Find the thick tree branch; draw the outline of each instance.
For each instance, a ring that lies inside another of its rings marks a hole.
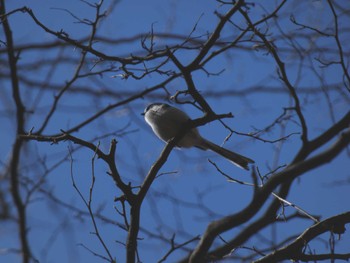
[[[303,145],[299,152],[294,159],[292,163],[297,162],[304,159],[311,153],[317,149],[324,145],[332,139],[339,134],[339,132],[345,129],[350,126],[350,111],[343,116],[343,118],[333,125],[327,130],[314,139]]]
[[[325,232],[329,232],[337,234],[343,234],[345,231],[345,224],[350,223],[350,211],[342,214],[331,217],[320,222],[307,229],[293,242],[282,248],[254,262],[261,263],[278,262],[289,259],[290,260],[296,260],[294,261],[309,259],[316,256],[315,261],[318,255],[304,255],[303,249],[309,242]],[[323,255],[321,258],[319,254],[318,260],[324,260],[334,258],[341,258],[347,261],[350,257],[350,255],[335,256],[335,255],[330,254],[327,256]]]
[[[20,189],[20,178],[19,169],[22,146],[23,146],[23,140],[18,136],[24,132],[25,116],[24,118],[25,110],[21,97],[17,73],[17,59],[14,53],[14,46],[11,28],[7,18],[4,14],[6,14],[5,5],[5,0],[1,0],[0,5],[0,10],[1,20],[6,39],[7,51],[9,65],[11,77],[12,91],[12,95],[16,109],[16,121],[17,129],[11,157],[10,166],[11,193],[13,198],[18,217],[17,220],[19,227],[19,239],[21,244],[22,260],[23,263],[28,263],[32,257],[27,235],[28,233],[26,207],[22,200]]]
[[[268,197],[275,188],[282,183],[290,181],[305,173],[306,172],[311,170],[333,160],[341,151],[349,145],[350,141],[350,129],[349,129],[339,136],[341,137],[330,147],[326,150],[307,160],[293,164],[287,167],[282,171],[272,176],[262,188],[257,192],[248,206],[240,212],[210,223],[200,242],[197,247],[191,255],[190,262],[203,262],[214,240],[218,235],[247,221],[258,212]]]

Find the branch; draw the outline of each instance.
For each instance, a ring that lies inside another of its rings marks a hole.
[[[193,252],[190,258],[190,262],[204,262],[207,253],[215,239],[218,235],[237,226],[242,224],[250,219],[258,212],[274,189],[281,184],[293,180],[306,172],[311,170],[333,160],[341,151],[349,145],[350,141],[350,128],[343,133],[340,137],[332,146],[315,156],[307,160],[289,165],[282,171],[272,176],[262,188],[258,190],[250,204],[240,212],[210,223],[200,242],[197,247]]]
[[[105,161],[108,165],[110,169],[109,175],[113,178],[117,186],[126,196],[129,203],[132,203],[134,200],[134,195],[132,192],[131,187],[123,182],[116,167],[115,162],[115,154],[117,141],[113,139],[111,142],[110,149],[108,154],[106,154],[99,149],[98,146],[94,145],[94,144],[76,137],[62,130],[61,129],[62,134],[58,136],[52,136],[54,137],[47,136],[43,136],[28,134],[21,134],[21,138],[25,140],[32,140],[48,142],[57,143],[60,141],[67,140],[71,141],[75,144],[81,145],[82,146],[88,148],[97,154],[98,157]]]
[[[340,64],[342,68],[344,75],[344,82],[345,86],[350,93],[350,77],[348,69],[348,62],[345,61],[344,54],[341,41],[339,37],[339,36],[338,15],[336,13],[332,3],[330,0],[327,0],[328,3],[330,7],[334,18],[335,26],[335,32],[334,36],[339,52]],[[345,80],[346,78],[347,82],[346,84]]]
[[[111,56],[104,53],[95,49],[88,45],[84,45],[80,43],[80,42],[69,37],[69,35],[62,30],[56,32],[47,27],[39,20],[31,9],[27,7],[24,7],[19,10],[20,11],[30,14],[29,15],[36,24],[49,34],[53,35],[59,39],[76,47],[84,51],[92,54],[104,60],[119,62],[123,65],[130,64],[134,65],[142,63],[144,61],[148,61],[162,57],[166,55],[167,51],[166,49],[154,52],[144,57],[138,57],[132,55],[126,58],[124,58],[117,56]]]
[[[55,112],[59,101],[66,91],[75,83],[77,79],[82,77],[84,77],[80,75],[83,67],[85,63],[87,52],[83,51],[80,59],[73,75],[71,79],[70,80],[66,82],[66,84],[59,92],[55,97],[50,110],[44,120],[42,125],[37,132],[37,134],[41,134],[48,124],[51,119],[52,116]],[[101,17],[100,13],[100,9],[103,2],[104,1],[100,1],[100,3],[95,5],[96,12],[95,19],[90,25],[91,25],[91,31],[87,47],[92,48],[93,43],[96,33],[96,31],[97,25]]]
[[[240,0],[236,2],[236,3],[225,15],[221,17],[220,21],[212,34],[205,44],[203,46],[196,58],[186,67],[189,72],[197,68],[201,61],[207,54],[211,48],[215,45],[220,36],[222,30],[233,14],[235,14],[240,8],[244,2],[243,0]]]
[[[96,150],[92,158],[92,172],[91,183],[89,192],[89,196],[88,200],[83,196],[82,192],[81,192],[76,184],[73,172],[73,159],[71,151],[70,154],[70,173],[73,186],[84,203],[89,213],[92,223],[94,230],[93,234],[97,237],[100,243],[108,256],[108,258],[104,256],[94,253],[95,255],[100,257],[110,262],[115,263],[115,261],[112,256],[100,233],[99,229],[96,222],[92,207],[93,193],[95,182],[95,160],[97,155],[97,151],[98,147],[96,147]]]
[[[198,69],[200,63],[208,53],[210,50],[216,43],[220,36],[220,34],[226,24],[234,13],[236,13],[244,2],[243,0],[239,0],[225,15],[220,18],[220,21],[214,31],[209,38],[206,43],[204,43],[199,53],[195,59],[187,66],[183,66],[179,60],[175,56],[171,50],[168,50],[168,54],[171,59],[181,72],[186,82],[187,86],[189,92],[195,100],[197,102],[201,105],[205,112],[209,114],[215,114],[211,108],[200,93],[198,92],[192,79],[191,72]]]
[[[113,104],[107,106],[84,121],[78,124],[66,131],[66,133],[72,133],[78,131],[82,128],[94,121],[99,117],[112,110],[123,105],[125,105],[137,99],[142,98],[143,98],[148,94],[154,91],[162,88],[171,81],[181,75],[179,74],[170,77],[164,81],[160,83],[137,94],[133,95],[126,99]],[[62,140],[61,138],[61,134],[56,134],[50,136],[44,135],[46,136],[40,136],[36,137],[38,141],[39,140],[47,140],[44,138],[53,137],[51,138],[56,137],[56,141]],[[31,136],[39,135],[35,133]]]
[[[323,145],[324,145],[332,139],[339,134],[339,132],[349,127],[350,123],[350,111],[349,111],[344,115],[345,116],[327,130],[323,133],[314,139],[310,141],[305,145],[303,145],[303,146],[295,158],[294,157],[293,163],[296,162],[300,161],[306,158],[309,154]]]
[[[304,260],[310,257],[317,257],[317,255],[303,255],[303,249],[307,244],[309,242],[318,236],[326,232],[330,232],[338,234],[343,234],[345,231],[345,226],[343,225],[350,223],[350,211],[345,213],[341,214],[331,217],[320,222],[305,230],[294,242],[256,261],[256,263],[271,262],[278,262],[289,259],[297,261],[300,260]],[[334,255],[328,254],[330,255],[320,257],[321,255],[317,259],[322,260],[334,258]],[[350,256],[348,253],[347,255],[343,255],[343,259],[349,260]]]
[[[300,207],[293,203],[281,197],[274,193],[271,194],[278,199],[278,200],[287,205],[292,207],[298,211],[301,214],[311,219],[318,224],[319,220],[310,214]]]
[[[191,120],[184,125],[179,131],[177,135],[167,143],[159,157],[157,161],[153,164],[140,188],[139,192],[137,193],[135,202],[131,205],[130,216],[130,223],[129,234],[127,240],[127,262],[135,262],[135,251],[137,251],[137,238],[139,230],[140,224],[140,212],[142,203],[145,197],[156,177],[160,169],[164,165],[168,158],[172,150],[186,133],[191,129],[200,126],[204,125],[216,119],[232,117],[232,114],[224,114],[220,115],[205,115],[201,118]]]
[[[159,263],[165,262],[167,259],[174,251],[183,247],[194,241],[199,240],[199,236],[194,237],[189,240],[186,241],[180,244],[176,244],[175,241],[175,234],[174,234],[170,241],[171,243],[171,248],[169,250],[158,262]]]
[[[277,51],[274,46],[274,45],[269,42],[264,34],[260,32],[252,22],[249,17],[247,13],[240,9],[240,12],[256,35],[262,40],[264,44],[272,55],[275,60],[281,76],[282,81],[284,82],[290,93],[293,99],[295,104],[294,108],[299,118],[302,129],[302,133],[301,138],[305,145],[308,141],[308,131],[306,121],[302,112],[301,107],[300,101],[296,91],[292,84],[290,82],[286,70],[284,62],[280,58]]]
[[[32,257],[27,235],[28,230],[26,214],[26,207],[21,197],[21,192],[19,180],[20,175],[18,170],[19,168],[21,151],[23,144],[23,140],[18,135],[23,133],[25,122],[25,108],[22,101],[20,91],[19,82],[17,74],[17,58],[14,52],[14,45],[11,28],[8,21],[7,17],[5,16],[6,12],[5,7],[5,1],[1,0],[0,5],[0,13],[1,21],[6,39],[7,45],[7,54],[11,77],[12,91],[12,97],[14,101],[16,109],[16,121],[17,129],[14,142],[10,164],[10,176],[11,192],[12,196],[18,216],[17,222],[19,227],[19,238],[21,245],[22,263],[28,263]]]
[[[337,259],[342,260],[349,261],[350,257],[350,253],[346,253],[348,254],[322,254],[308,255],[304,254],[300,255],[300,261],[307,262],[314,261],[314,262],[322,260],[333,260]]]

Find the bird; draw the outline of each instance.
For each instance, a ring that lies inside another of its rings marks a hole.
[[[188,121],[192,119],[183,111],[165,103],[152,103],[147,106],[142,114],[144,116],[145,120],[151,127],[156,136],[163,141],[167,143],[176,136]],[[180,140],[176,146],[180,148],[187,148],[196,147],[205,151],[210,150],[224,157],[237,166],[245,170],[249,170],[249,164],[255,163],[254,160],[224,148],[202,137],[197,128],[191,128]]]

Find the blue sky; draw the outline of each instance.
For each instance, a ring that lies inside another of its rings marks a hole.
[[[251,187],[227,182],[206,159],[210,159],[229,175],[240,180],[251,182],[249,173],[239,169],[215,154],[194,149],[180,150],[175,149],[161,171],[169,174],[159,177],[153,184],[142,209],[141,227],[160,233],[165,238],[170,239],[175,231],[178,242],[183,242],[193,236],[201,235],[210,221],[240,211],[250,202],[253,192]],[[235,117],[224,121],[234,130],[245,133],[264,128],[273,122],[292,102],[276,72],[276,64],[264,50],[255,50],[252,43],[246,42],[209,62],[206,69],[214,74],[224,69],[222,74],[209,76],[204,71],[196,71],[193,76],[196,87],[202,92],[244,91],[252,87],[263,87],[261,92],[250,93],[243,96],[226,95],[219,98],[209,95],[205,98],[216,113],[232,112]],[[97,35],[115,39],[120,39],[146,33],[153,29],[155,33],[190,34],[196,24],[195,37],[212,32],[218,21],[214,11],[225,12],[226,8],[213,1],[143,1],[119,1],[100,27]],[[109,133],[117,133],[99,140],[102,150],[108,151],[110,140],[115,137],[118,141],[116,163],[123,179],[133,185],[139,185],[165,146],[151,131],[140,114],[146,105],[155,101],[165,101],[167,95],[162,89],[124,106],[110,111],[73,135],[89,141]],[[29,240],[34,254],[41,262],[103,262],[78,244],[103,254],[102,246],[91,232],[93,228],[89,218],[52,202],[43,193],[37,193],[28,207]],[[69,159],[69,150],[77,147],[67,142],[51,145],[47,143],[30,142],[27,151],[23,153],[23,175],[37,181],[46,171],[39,160],[47,160],[48,168],[65,159],[63,163],[47,175],[43,187],[65,203],[87,211],[71,183],[71,165],[78,188],[87,198],[91,181],[93,152],[85,149],[73,151],[73,164]],[[84,78],[75,83],[74,88],[84,87],[94,91],[109,90],[114,92],[114,96],[102,96],[98,98],[74,93],[65,94],[44,134],[58,134],[60,129],[69,129],[105,107],[127,97],[125,93],[138,92],[164,81],[167,77],[154,74],[141,80],[123,79],[115,72],[106,72],[102,77]],[[349,179],[349,155],[344,151],[331,163],[307,173],[295,182],[287,199],[310,213],[324,218],[349,210],[348,193],[349,184],[339,183]],[[342,83],[340,67],[335,65],[326,69],[320,67],[315,60],[311,61],[295,59],[296,55],[281,51],[291,83],[300,91],[303,112],[309,126],[310,139],[316,136],[332,124],[326,98],[323,93],[311,94],[303,93],[304,88],[320,86],[320,75],[328,85]],[[30,7],[41,22],[54,31],[63,30],[76,40],[89,33],[88,27],[76,22],[65,9],[83,18],[93,19],[94,11],[81,1],[36,1],[7,1],[7,11],[24,6]],[[291,161],[301,145],[299,135],[293,135],[283,145],[260,142],[245,136],[233,135],[224,146],[254,159],[262,174]],[[72,46],[65,49],[22,51],[19,65],[62,56],[68,62],[58,66],[49,78],[50,65],[37,70],[20,71],[29,80],[47,80],[50,87],[61,87],[72,77],[76,64],[68,61],[79,57],[80,51]],[[322,30],[331,30],[333,24],[327,4],[323,1],[292,2],[282,9],[279,21],[284,33],[298,33],[299,29],[288,21],[291,13],[298,21],[310,24]],[[107,168],[101,160],[96,160],[94,172],[96,177],[93,204],[94,209],[110,219],[123,223],[115,210],[114,198],[121,194],[107,174]],[[54,90],[42,94],[34,87],[21,82],[21,94],[27,108],[36,110],[28,116],[26,128],[35,130],[40,126],[53,101]],[[26,13],[16,13],[9,18],[16,44],[21,45],[56,41],[55,37],[38,28]],[[2,81],[0,116],[3,124],[2,139],[1,163],[5,163],[11,151],[15,127],[9,81]],[[126,233],[115,225],[98,221],[101,234],[118,262],[124,262],[124,247],[115,241],[125,242]],[[140,231],[140,256],[146,262],[161,258],[170,247]],[[122,56],[141,53],[140,40],[131,43],[114,45],[97,43],[95,47],[107,54]],[[203,136],[219,145],[229,133],[218,121],[199,128]],[[287,235],[298,234],[311,225],[311,221],[296,220],[289,225],[280,222],[277,227],[277,240],[283,240]],[[1,232],[0,249],[19,247],[15,234],[16,224],[8,221]],[[295,116],[284,127],[278,126],[262,137],[272,140],[288,134],[301,132]],[[348,99],[331,90],[330,95],[336,121],[349,110]],[[315,47],[335,45],[333,39],[318,37],[311,41],[300,38],[298,44],[304,52]],[[263,6],[251,7],[250,16],[255,21],[276,5],[274,1],[266,1]],[[171,95],[186,88],[186,83],[181,77],[165,86]],[[196,56],[195,50],[175,53],[184,65]],[[239,32],[232,27],[226,27],[221,37],[231,41]],[[190,105],[178,106],[194,118],[200,117],[202,113]],[[12,253],[0,253],[2,262],[17,262],[18,256]],[[174,44],[179,40],[155,39],[157,47]],[[186,251],[178,251],[168,259],[172,262],[186,255]],[[89,55],[85,72],[91,70],[94,57]],[[344,242],[339,244],[339,250],[345,249],[350,236],[344,235]],[[280,50],[288,46],[286,42],[277,39],[276,44]],[[241,229],[227,232],[222,237],[229,239]],[[271,38],[277,37],[279,32],[275,26],[271,26]],[[233,22],[244,26],[241,16],[234,16]],[[268,227],[262,234],[270,238],[274,230]],[[340,26],[345,26],[349,19],[341,16]],[[247,246],[260,244],[258,239],[248,241]],[[107,62],[92,68],[98,70],[108,66]],[[322,242],[314,242],[314,248],[324,248]],[[286,208],[286,214],[294,213],[293,208]],[[325,59],[335,54],[321,54]],[[120,136],[120,129],[129,133]],[[264,92],[269,86],[276,90]],[[106,1],[103,8],[107,8],[110,2]],[[317,69],[318,77],[310,66]],[[349,50],[349,46],[344,43],[344,49]],[[344,40],[345,34],[339,36]]]

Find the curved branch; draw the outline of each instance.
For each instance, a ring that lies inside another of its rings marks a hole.
[[[296,260],[296,261],[305,259],[310,256],[314,257],[318,255],[303,255],[303,249],[308,242],[309,242],[318,236],[326,232],[330,232],[338,234],[343,234],[345,231],[345,226],[343,225],[350,223],[350,211],[345,213],[341,214],[331,217],[320,222],[307,229],[296,239],[290,244],[254,262],[258,263],[279,262],[283,260],[289,259]],[[329,254],[328,257],[323,256],[317,259],[322,260],[334,258],[334,255]],[[341,258],[346,260],[350,258],[349,254],[345,255],[347,256]]]
[[[345,114],[343,118],[336,123],[323,133],[303,146],[295,158],[294,157],[293,163],[304,159],[312,152],[323,145],[324,145],[332,139],[339,134],[340,131],[345,129],[349,126],[350,122],[350,111]]]
[[[251,218],[258,212],[274,189],[279,185],[285,182],[290,181],[311,170],[331,161],[345,148],[350,144],[350,129],[347,129],[340,137],[330,148],[307,160],[292,164],[284,169],[284,170],[272,176],[262,188],[258,190],[250,204],[240,212],[212,222],[208,227],[196,249],[193,252],[190,258],[190,262],[204,262],[206,255],[215,239],[218,235],[247,221]]]
[[[285,66],[285,64],[281,59],[276,49],[272,43],[268,40],[267,40],[266,36],[257,29],[250,19],[247,13],[240,9],[240,12],[256,35],[262,40],[264,44],[272,55],[275,61],[280,72],[282,81],[284,82],[290,93],[293,99],[295,104],[294,108],[299,118],[302,129],[302,133],[301,137],[304,144],[308,143],[308,130],[305,118],[302,112],[301,107],[300,100],[296,91],[292,84],[290,83]]]

